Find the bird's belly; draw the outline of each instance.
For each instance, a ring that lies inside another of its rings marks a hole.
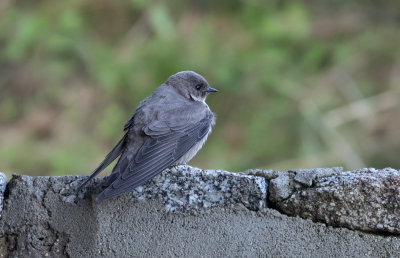
[[[179,159],[175,162],[175,165],[181,165],[185,164],[191,160],[202,147],[207,139],[209,134],[211,133],[211,126],[210,129],[208,133],[196,144],[185,154]]]

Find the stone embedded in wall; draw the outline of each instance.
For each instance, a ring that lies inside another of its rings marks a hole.
[[[7,178],[5,174],[1,172],[0,173],[0,219],[1,217],[1,213],[3,206],[4,195],[6,188],[7,182]]]
[[[234,173],[221,170],[203,170],[185,165],[174,167],[164,172],[145,185],[137,188],[133,192],[133,198],[140,200],[158,197],[164,201],[166,209],[170,211],[186,211],[191,210],[206,209],[217,206],[221,206],[240,203],[251,210],[259,210],[265,207],[267,191],[267,185],[264,178],[247,175],[243,173]]]
[[[316,179],[312,186],[292,193],[290,197],[275,204],[279,209],[286,214],[325,223],[332,226],[376,232],[400,233],[400,171],[389,168],[380,170],[368,168],[348,172],[344,172],[333,176],[323,177]]]
[[[341,167],[333,167],[331,168],[322,168],[304,169],[300,169],[292,171],[288,171],[295,174],[293,180],[298,183],[302,184],[303,186],[310,187],[312,186],[316,179],[324,177],[328,177],[339,174],[339,173],[343,172],[343,168]]]
[[[334,167],[330,168],[319,168],[307,169],[291,170],[286,172],[270,170],[256,169],[251,169],[246,171],[246,173],[256,176],[264,177],[267,181],[269,185],[269,202],[274,205],[278,202],[280,202],[288,198],[296,191],[307,188],[312,186],[316,179],[336,175],[343,171],[343,167]]]

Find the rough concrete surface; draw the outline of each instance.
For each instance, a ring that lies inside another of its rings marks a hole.
[[[98,203],[94,200],[102,179],[97,179],[85,188],[86,193],[77,203],[73,202],[75,196],[71,195],[83,176],[43,177],[14,176],[7,186],[0,225],[0,254],[4,257],[400,257],[400,240],[396,234],[399,227],[395,222],[399,217],[396,209],[399,199],[398,171],[390,169],[382,170],[367,169],[350,172],[343,172],[337,168],[281,172],[266,170],[251,170],[246,173],[233,173],[217,170],[206,171],[186,166],[180,166],[164,172],[148,183],[132,192],[112,200]],[[379,227],[378,233],[372,234],[354,229],[372,231]],[[349,195],[351,187],[355,194]],[[378,227],[379,223],[389,226]],[[336,201],[332,209],[332,199]]]
[[[374,232],[400,233],[400,174],[399,170],[389,169],[378,170],[374,169],[361,169],[351,172],[345,172],[334,176],[317,178],[312,187],[296,191],[288,198],[281,202],[276,203],[280,210],[287,214],[322,222],[335,226],[343,226],[348,228]]]

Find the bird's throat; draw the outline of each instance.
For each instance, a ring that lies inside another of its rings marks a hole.
[[[194,101],[205,102],[205,98],[201,98],[194,96],[191,94],[190,95],[191,99]]]

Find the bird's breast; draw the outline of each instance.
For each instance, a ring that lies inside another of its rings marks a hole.
[[[211,132],[211,127],[210,125],[209,132],[197,143],[185,154],[177,161],[176,161],[175,165],[183,165],[190,161],[197,153],[202,147],[206,141],[208,137],[208,136]]]

